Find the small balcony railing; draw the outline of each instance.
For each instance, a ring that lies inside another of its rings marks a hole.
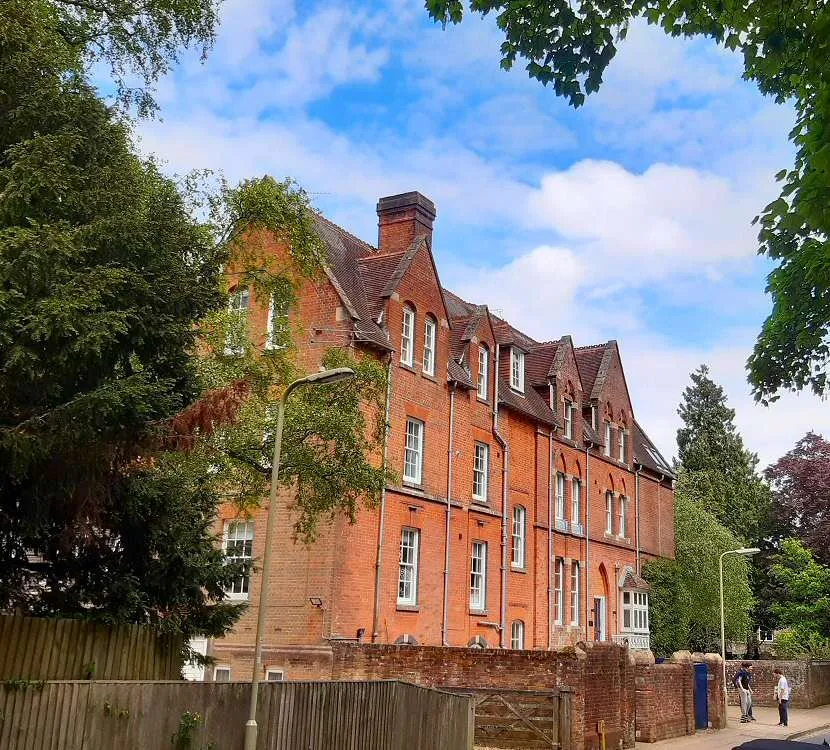
[[[650,650],[650,635],[647,633],[639,633],[628,632],[612,635],[613,642],[623,645],[627,645],[632,650]]]

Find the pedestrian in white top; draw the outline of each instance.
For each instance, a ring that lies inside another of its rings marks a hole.
[[[790,696],[790,690],[788,682],[780,669],[777,668],[773,670],[773,674],[777,679],[777,683],[774,692],[779,710],[779,722],[778,726],[788,726],[788,707]]]

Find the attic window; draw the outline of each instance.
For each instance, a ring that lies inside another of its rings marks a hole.
[[[511,388],[519,392],[524,393],[525,359],[525,353],[515,347],[511,347],[511,378],[510,382]]]
[[[415,322],[415,310],[408,305],[403,307],[400,359],[402,363],[411,367],[413,363],[413,345]]]

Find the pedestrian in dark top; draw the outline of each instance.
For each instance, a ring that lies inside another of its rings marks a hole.
[[[741,722],[746,723],[755,720],[752,714],[752,689],[751,685],[752,677],[752,665],[748,662],[743,662],[740,668],[733,678],[733,683],[739,692],[741,712]]]

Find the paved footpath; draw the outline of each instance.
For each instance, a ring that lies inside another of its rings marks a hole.
[[[728,750],[746,741],[757,738],[799,739],[798,735],[804,734],[819,733],[825,728],[830,742],[830,705],[812,709],[790,709],[789,727],[777,727],[778,713],[776,707],[754,707],[755,722],[744,724],[740,723],[740,715],[736,707],[729,706],[728,727],[722,730],[709,730],[697,732],[694,736],[674,738],[656,743],[637,743],[638,750],[645,750],[649,748],[670,748],[674,750]]]

